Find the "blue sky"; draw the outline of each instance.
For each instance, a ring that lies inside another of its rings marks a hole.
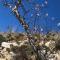
[[[60,0],[48,0],[47,12],[48,12],[49,18],[47,18],[48,20],[45,24],[47,24],[47,28],[49,28],[50,30],[53,29],[57,31],[60,29],[60,23],[59,22],[60,22]],[[3,31],[3,32],[6,32],[7,31],[7,28],[8,26],[12,26],[14,30],[16,30],[18,26],[18,31],[21,31],[21,32],[25,30],[22,27],[19,23],[18,21],[9,9],[2,6],[0,3],[0,31],[2,32]],[[50,18],[52,18],[53,19],[53,21],[50,21]],[[29,16],[28,15],[26,19],[29,19]],[[47,30],[44,26],[43,28],[45,28],[45,30]],[[22,11],[20,11],[22,13]],[[36,0],[35,0],[36,1]],[[40,0],[39,1],[40,1]],[[55,20],[54,19],[55,19]]]

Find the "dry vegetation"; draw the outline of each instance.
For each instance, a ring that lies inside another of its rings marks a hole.
[[[31,47],[28,40],[26,34],[22,34],[22,33],[12,33],[12,34],[8,34],[8,33],[2,33],[2,34],[0,34],[0,60],[3,60],[4,59],[4,60],[38,60],[36,54]],[[40,49],[41,48],[41,46],[45,46],[44,48],[46,49],[47,52],[46,53],[42,53],[45,54],[47,58],[47,60],[49,60],[49,59],[51,60],[50,58],[51,58],[52,56],[55,55],[55,57],[53,57],[53,60],[57,59],[56,60],[60,60],[60,57],[59,56],[60,56],[60,33],[50,32],[49,33],[43,35],[42,34],[33,34],[33,37],[35,37],[35,40],[34,43],[37,48],[37,49]],[[4,47],[1,46],[2,42],[7,42],[7,43],[16,43],[18,45],[10,44],[10,48]],[[45,52],[43,50],[43,48],[40,51],[42,52]],[[48,54],[49,56],[47,56]],[[40,59],[43,60],[43,59]],[[49,55],[49,54],[51,54]],[[57,55],[57,54],[59,54]],[[24,43],[23,42],[24,42]],[[23,43],[23,44],[22,43]],[[40,53],[40,52],[39,53]],[[51,56],[50,56],[51,55]],[[8,57],[7,56],[8,56]],[[46,59],[45,60],[46,60]]]

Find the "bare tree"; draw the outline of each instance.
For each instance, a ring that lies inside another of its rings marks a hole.
[[[29,40],[29,42],[33,50],[33,49],[37,56],[37,60],[45,60],[45,58],[43,58],[44,57],[44,55],[43,56],[41,54],[39,54],[39,47],[38,48],[35,46],[35,42],[34,42],[35,38],[32,35],[29,26],[26,22],[25,20],[24,17],[21,16],[21,14],[20,14],[18,9],[21,7],[22,7],[22,9],[23,9],[26,15],[27,12],[26,9],[24,8],[24,5],[23,5],[22,0],[10,0],[9,2],[8,0],[3,0],[4,3],[4,6],[9,7],[12,11],[15,16],[21,25],[23,26],[24,29],[25,29],[25,31],[27,34]],[[47,0],[44,0],[44,3],[40,5],[38,4],[37,4],[35,9],[38,10],[36,12],[43,9],[43,8],[47,6]],[[30,0],[26,0],[28,3],[32,3]],[[35,4],[34,2],[33,4]],[[37,14],[39,16],[39,14]],[[41,17],[42,18],[42,17]],[[34,26],[35,26],[35,25]],[[41,53],[41,52],[40,53]]]

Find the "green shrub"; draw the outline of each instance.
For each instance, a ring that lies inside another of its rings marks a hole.
[[[3,35],[0,35],[0,46],[1,44],[1,43],[6,41],[6,39],[7,38],[3,37]]]

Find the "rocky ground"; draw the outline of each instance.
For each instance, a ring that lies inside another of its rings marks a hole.
[[[15,40],[10,40],[1,42],[0,47],[0,60],[37,60],[37,57],[30,45],[29,42],[29,40],[27,39],[25,40],[17,40],[19,41]],[[53,35],[54,34],[48,34],[40,37],[42,38],[39,40],[36,38],[37,40],[34,42],[37,48],[39,44],[39,47],[43,46],[43,45],[47,47],[48,47],[49,50],[48,50],[47,54],[45,54],[45,50],[43,48],[39,51],[39,55],[41,53],[46,55],[47,60],[60,60],[60,40],[58,38],[57,34]],[[43,58],[42,60],[44,60]],[[10,35],[10,37],[11,37],[11,36]],[[1,37],[0,36],[0,38],[1,38]],[[9,37],[9,39],[10,39],[10,38]],[[16,38],[15,37],[15,39],[16,39]],[[20,39],[20,38],[19,37],[19,39]],[[56,40],[57,40],[57,41],[56,42]],[[45,42],[44,43],[44,41],[45,41]]]

